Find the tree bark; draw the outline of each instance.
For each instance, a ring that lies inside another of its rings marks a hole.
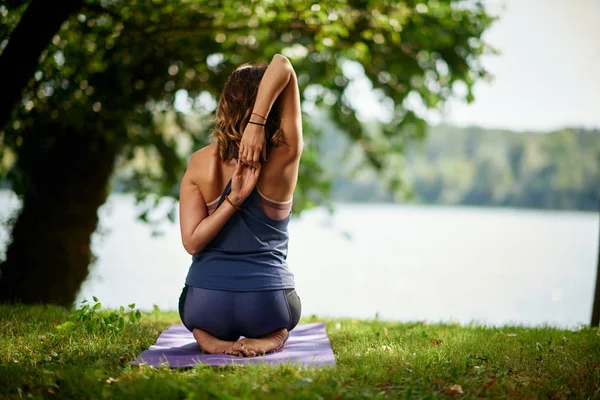
[[[599,233],[599,237],[598,260],[596,281],[595,294],[592,310],[591,325],[593,327],[598,327],[600,324],[600,231]],[[600,210],[600,198],[599,200],[599,212]]]
[[[117,144],[102,135],[54,125],[41,123],[43,129],[53,133],[27,132],[17,163],[20,172],[29,179],[24,188],[23,205],[12,232],[12,241],[7,249],[6,260],[0,267],[0,302],[47,303],[69,306],[73,303],[82,283],[88,275],[88,266],[91,260],[90,239],[97,226],[98,219],[97,210],[105,201],[108,193],[107,187],[119,148]]]
[[[0,55],[0,75],[2,91],[0,98],[0,130],[9,122],[13,109],[21,97],[21,93],[38,65],[38,60],[42,52],[48,45],[53,37],[70,14],[78,10],[83,4],[83,0],[64,0],[59,3],[47,0],[32,0],[23,15],[17,26],[10,35],[7,45]]]

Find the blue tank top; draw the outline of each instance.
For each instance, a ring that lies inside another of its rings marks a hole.
[[[240,210],[232,216],[213,240],[200,252],[194,255],[186,280],[187,285],[206,289],[236,291],[259,291],[295,288],[293,275],[289,270],[287,262],[288,240],[288,226],[291,215],[282,220],[270,219],[260,207],[260,197],[256,186],[243,203]],[[218,206],[222,204],[231,189],[231,179],[219,199]]]

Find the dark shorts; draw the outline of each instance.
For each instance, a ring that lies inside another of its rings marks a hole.
[[[181,320],[188,330],[199,328],[222,340],[235,341],[241,336],[252,338],[260,338],[278,329],[285,328],[290,331],[297,325],[301,315],[301,302],[294,289],[246,292],[239,292],[203,289],[186,285],[183,290],[179,299],[179,312]]]

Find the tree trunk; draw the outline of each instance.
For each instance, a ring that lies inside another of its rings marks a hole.
[[[0,302],[51,303],[67,306],[72,305],[83,281],[88,276],[88,266],[91,260],[90,239],[97,226],[98,219],[97,210],[105,201],[108,193],[107,188],[118,149],[118,144],[92,132],[79,133],[77,129],[42,124],[45,130],[53,132],[45,135],[38,132],[29,132],[25,137],[17,165],[17,171],[30,179],[19,191],[24,194],[21,212],[12,231],[12,241],[8,248],[6,261],[0,267]]]
[[[11,34],[8,43],[0,55],[0,79],[2,79],[2,94],[0,98],[0,131],[8,123],[15,105],[21,97],[21,93],[37,67],[40,55],[50,42],[52,38],[58,31],[63,22],[68,18],[70,14],[78,10],[83,4],[83,0],[64,0],[59,3],[47,0],[32,0],[23,15],[17,26]]]
[[[596,281],[595,294],[592,311],[591,324],[592,327],[598,327],[600,324],[600,231],[599,233],[599,237],[598,260]],[[600,198],[599,200],[599,212],[600,210]]]

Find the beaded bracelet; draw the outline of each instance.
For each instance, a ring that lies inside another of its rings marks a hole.
[[[241,207],[235,204],[229,199],[228,195],[226,195],[225,200],[233,207],[238,211],[241,211]]]

